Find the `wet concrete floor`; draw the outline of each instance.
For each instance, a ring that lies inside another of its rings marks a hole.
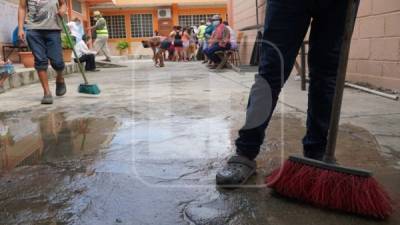
[[[196,64],[177,65],[173,68],[152,72],[152,62],[138,62],[129,68],[105,69],[96,78],[103,90],[103,95],[97,98],[73,95],[55,100],[59,102],[49,108],[22,105],[9,111],[4,110],[0,115],[0,224],[82,224],[86,225],[131,224],[137,225],[156,224],[207,224],[211,225],[228,224],[232,225],[259,224],[283,225],[300,224],[400,224],[400,216],[398,210],[388,221],[379,221],[317,208],[282,198],[271,193],[264,185],[264,178],[290,154],[298,154],[301,148],[300,141],[304,133],[304,115],[296,110],[280,109],[284,114],[276,114],[272,121],[262,153],[258,159],[258,172],[244,189],[229,191],[216,188],[214,184],[215,173],[233,151],[233,144],[243,120],[248,89],[217,74],[211,73]],[[394,168],[398,159],[389,160],[383,157],[375,137],[363,128],[344,123],[341,127],[338,146],[338,158],[342,164],[368,169],[375,171],[375,177],[388,189],[395,203],[400,200],[400,171]],[[79,78],[72,77],[67,80],[72,85],[79,83]],[[33,85],[26,90],[35,93],[38,86]],[[110,84],[110,73],[115,77]]]

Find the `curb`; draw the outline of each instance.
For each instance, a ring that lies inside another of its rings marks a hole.
[[[16,73],[9,77],[5,83],[4,84],[4,88],[6,92],[10,90],[31,84],[38,83],[39,81],[37,73],[34,68],[16,68]],[[74,63],[66,63],[65,68],[63,73],[64,75],[68,75],[73,73],[78,72],[78,65]],[[49,80],[52,79],[56,78],[56,71],[49,67],[48,72]]]

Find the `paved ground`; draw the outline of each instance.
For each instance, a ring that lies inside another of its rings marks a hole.
[[[261,155],[258,160],[259,172],[245,189],[230,191],[216,189],[214,182],[215,173],[232,151],[233,142],[242,123],[249,89],[253,79],[253,74],[239,74],[231,71],[212,73],[198,63],[167,64],[166,68],[154,69],[150,61],[130,61],[124,68],[104,69],[99,73],[89,75],[91,80],[99,84],[103,91],[100,96],[86,96],[77,94],[75,90],[81,79],[77,74],[67,79],[69,93],[65,97],[57,98],[53,106],[43,106],[39,104],[41,92],[38,84],[26,86],[0,95],[0,224],[78,224],[89,225],[132,224],[136,225],[157,224],[229,224],[234,225],[257,224],[285,225],[294,224],[358,224],[400,224],[400,215],[398,211],[388,221],[377,221],[346,214],[319,209],[272,195],[268,189],[262,187],[265,175],[278,165],[288,154],[301,152],[300,140],[304,132],[306,93],[299,90],[299,82],[290,79],[273,120]],[[342,164],[374,170],[377,179],[388,189],[395,203],[400,201],[400,103],[347,89],[338,148],[338,158]]]

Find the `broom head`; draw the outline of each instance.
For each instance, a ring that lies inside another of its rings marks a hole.
[[[372,176],[371,172],[322,162],[316,160],[299,157],[291,156],[282,167],[274,171],[266,178],[267,186],[273,189],[278,193],[284,196],[309,203],[319,207],[343,211],[381,219],[389,217],[393,211],[389,196],[379,184]]]
[[[101,91],[100,91],[99,87],[95,84],[80,84],[78,88],[78,92],[81,93],[85,94],[96,95],[100,94]]]

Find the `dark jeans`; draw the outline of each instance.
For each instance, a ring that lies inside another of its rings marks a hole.
[[[333,98],[335,89],[340,50],[344,28],[346,8],[346,0],[269,0],[267,9],[261,54],[261,60],[259,68],[259,74],[251,91],[248,106],[246,124],[239,132],[239,137],[236,141],[237,153],[253,159],[258,155],[265,136],[265,132],[274,110],[282,87],[289,76],[302,43],[311,22],[309,57],[308,61],[310,82],[308,100],[307,125],[307,132],[303,139],[304,155],[311,158],[319,159],[323,156],[326,146]]]
[[[88,71],[92,71],[96,69],[95,56],[94,54],[86,54],[82,55],[79,59],[81,63],[86,63],[85,66],[85,70]],[[76,62],[77,62],[76,58],[75,61]]]
[[[230,45],[228,44],[227,43],[226,47],[222,47],[217,44],[213,44],[215,45],[211,46],[204,51],[204,54],[213,62],[217,64],[219,64],[221,62],[221,58],[217,55],[215,53],[219,51],[225,51],[230,49]]]
[[[60,31],[56,30],[28,30],[26,33],[26,37],[28,44],[32,51],[35,59],[35,69],[39,71],[48,69],[48,64],[49,60],[54,70],[59,71],[64,70],[65,65],[63,59],[61,40],[61,36]]]

